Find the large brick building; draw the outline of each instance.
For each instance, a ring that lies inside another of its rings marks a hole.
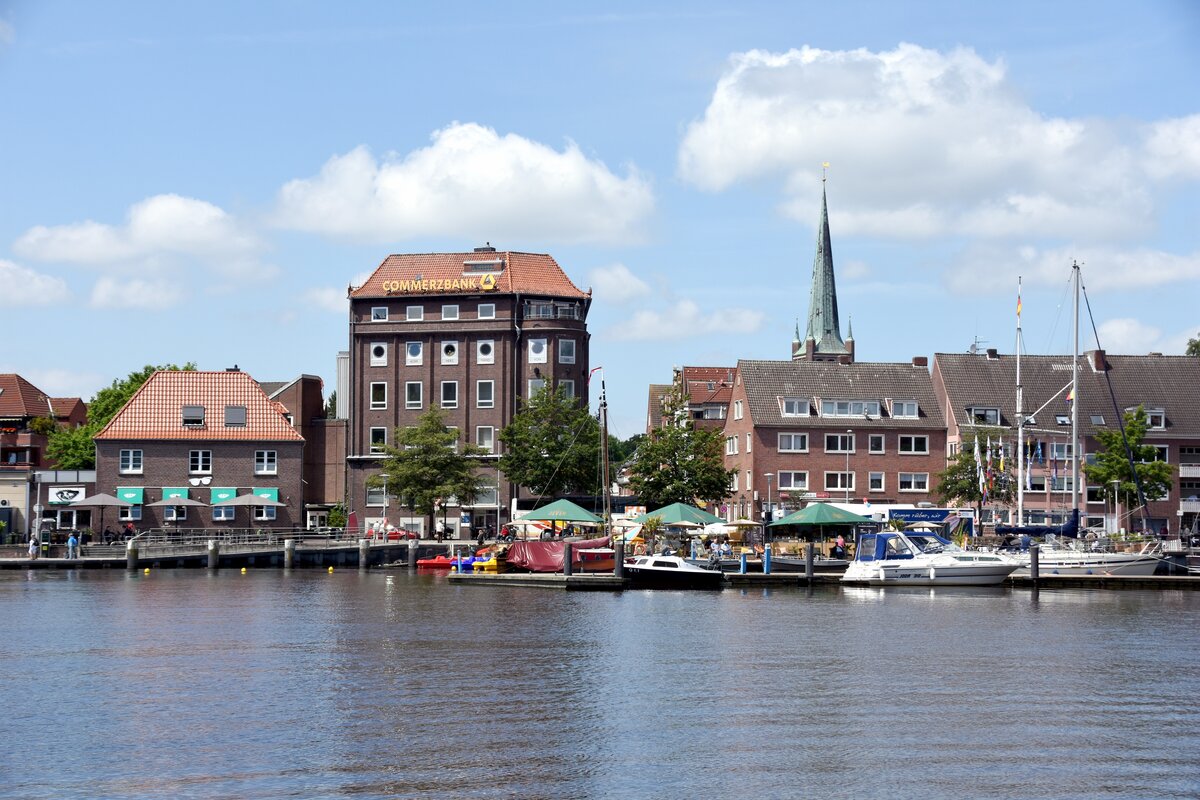
[[[389,255],[362,286],[350,289],[349,408],[350,428],[347,445],[347,505],[363,525],[384,521],[424,533],[425,521],[365,484],[369,476],[378,472],[382,445],[393,443],[395,429],[411,425],[434,404],[443,409],[448,425],[459,428],[461,439],[489,451],[479,466],[491,491],[462,506],[450,505],[443,513],[454,535],[466,536],[478,528],[505,523],[514,490],[498,472],[499,431],[513,419],[521,401],[544,388],[563,388],[587,402],[589,336],[585,325],[592,295],[576,287],[550,255],[498,251],[489,245],[469,252]]]

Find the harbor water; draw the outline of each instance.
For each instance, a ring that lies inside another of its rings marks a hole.
[[[598,593],[450,585],[443,577],[396,572],[237,570],[61,571],[0,573],[0,656],[6,676],[0,796],[26,798],[686,798],[690,797],[1019,798],[1194,798],[1200,791],[1200,592],[1075,590],[844,588]]]

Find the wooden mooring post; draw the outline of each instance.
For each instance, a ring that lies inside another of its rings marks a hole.
[[[1030,555],[1030,579],[1036,587],[1039,577],[1039,544],[1031,544],[1029,549]]]
[[[295,539],[285,539],[284,544],[284,569],[291,569],[295,566],[296,544]]]

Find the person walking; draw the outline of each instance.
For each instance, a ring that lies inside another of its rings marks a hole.
[[[37,560],[40,546],[40,544],[35,533],[30,538],[28,549],[29,556],[31,560]]]
[[[74,532],[72,531],[67,540],[67,560],[73,560],[78,558],[78,540]]]

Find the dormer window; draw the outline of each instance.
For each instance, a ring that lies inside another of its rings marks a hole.
[[[205,407],[201,405],[184,405],[182,408],[182,424],[186,427],[203,427],[205,423]]]
[[[880,417],[880,401],[843,400],[821,400],[821,417]]]
[[[915,419],[919,417],[919,407],[917,401],[894,401],[892,414],[893,418],[902,418]]]
[[[245,427],[247,420],[247,408],[243,405],[227,405],[224,410],[225,422],[225,427]]]
[[[1159,408],[1155,410],[1147,410],[1147,427],[1150,429],[1165,429],[1165,412]]]
[[[781,400],[781,415],[787,417],[805,417],[809,416],[809,404],[807,398],[783,397]],[[739,402],[739,412],[740,410],[740,400]]]
[[[969,407],[968,414],[971,422],[976,425],[983,425],[998,426],[1000,423],[1000,412],[998,408],[990,407]]]

